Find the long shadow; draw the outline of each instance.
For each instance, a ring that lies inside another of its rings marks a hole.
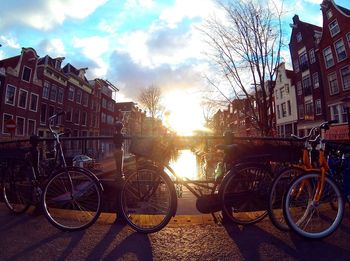
[[[261,255],[259,251],[262,245],[266,246],[266,244],[272,245],[277,249],[284,253],[285,255],[298,260],[314,259],[317,257],[322,260],[327,259],[333,259],[336,253],[337,258],[340,257],[350,257],[350,251],[344,249],[328,243],[324,241],[314,241],[306,240],[286,231],[284,241],[272,234],[273,231],[269,232],[261,228],[257,225],[252,225],[241,228],[237,225],[231,224],[224,224],[224,227],[229,235],[239,248],[242,255],[246,260],[257,260],[261,259]],[[287,243],[288,239],[292,241],[293,245],[288,245]],[[272,259],[275,253],[271,253],[271,257]],[[272,226],[271,230],[275,229]],[[280,256],[279,252],[278,256]]]
[[[0,228],[0,232],[3,233],[8,230],[11,229],[12,229],[16,226],[21,225],[26,222],[30,221],[33,218],[27,215],[29,214],[24,214],[20,216],[17,216],[9,214],[9,216],[5,218],[0,218],[1,223]]]
[[[107,260],[118,260],[116,259],[121,258],[126,254],[131,254],[136,255],[136,259],[139,260],[153,260],[152,247],[148,235],[142,234],[135,232],[126,238],[112,251],[111,251],[103,260],[109,261]]]
[[[119,234],[121,230],[126,226],[122,224],[114,224],[113,226],[112,224],[102,240],[92,249],[90,253],[87,257],[86,260],[100,260],[109,246],[114,240],[117,234]]]
[[[70,233],[68,232],[62,232],[60,231],[48,237],[44,238],[38,242],[29,246],[17,253],[13,256],[8,258],[10,259],[8,260],[14,260],[16,259],[25,260],[28,255],[32,252],[39,248],[44,247],[48,243],[53,241],[59,238],[66,237],[70,237],[71,239],[69,244],[58,259],[56,260],[65,260],[68,255],[72,252],[75,247],[79,242],[81,240],[85,233],[85,231],[79,231]]]

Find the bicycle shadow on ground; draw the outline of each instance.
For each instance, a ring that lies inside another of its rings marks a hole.
[[[110,228],[104,237],[95,247],[89,254],[86,258],[86,260],[116,260],[131,255],[131,259],[142,260],[153,260],[152,247],[148,235],[133,232],[125,238],[111,251],[108,252],[108,249],[113,243],[120,232],[124,229],[125,225],[119,224],[113,224]],[[106,255],[107,252],[109,253]]]
[[[243,226],[232,224],[224,224],[223,226],[227,232],[239,249],[242,255],[245,260],[259,260],[262,258],[262,254],[270,255],[270,259],[278,258],[281,259],[291,258],[299,260],[313,260],[317,257],[322,260],[333,260],[336,252],[337,259],[341,257],[348,258],[350,255],[350,251],[332,244],[326,241],[312,241],[301,238],[289,232],[285,232],[279,231],[270,225],[260,224]]]
[[[36,250],[41,248],[45,248],[46,245],[58,239],[63,238],[70,238],[70,241],[66,248],[61,252],[59,257],[55,258],[55,260],[65,260],[78,244],[83,237],[84,237],[85,231],[78,231],[71,233],[70,233],[59,231],[54,234],[39,241],[31,245],[30,245],[14,255],[10,257],[9,256],[9,260],[25,260],[31,253],[36,251]]]

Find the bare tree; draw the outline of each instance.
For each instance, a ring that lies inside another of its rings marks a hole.
[[[158,115],[159,117],[163,110],[163,108],[161,104],[161,92],[160,88],[154,85],[150,85],[150,86],[143,90],[141,92],[139,96],[139,102],[142,107],[146,110],[147,110],[151,118],[155,119]]]
[[[261,130],[262,135],[270,135],[273,127],[273,119],[272,115],[273,107],[273,102],[272,98],[274,87],[273,83],[276,76],[276,69],[280,61],[280,52],[282,45],[282,37],[281,22],[282,6],[278,9],[276,5],[272,5],[272,0],[250,0],[244,1],[226,0],[218,1],[218,5],[225,15],[225,19],[209,18],[204,27],[200,29],[203,32],[212,52],[208,53],[214,66],[218,69],[220,77],[220,84],[213,78],[207,78],[208,81],[224,99],[231,103],[235,99],[247,99],[249,106],[247,113],[256,129]],[[228,87],[230,94],[224,90]],[[221,83],[225,82],[225,88]]]

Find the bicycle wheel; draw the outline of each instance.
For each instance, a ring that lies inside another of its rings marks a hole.
[[[2,190],[4,201],[6,205],[11,212],[15,214],[19,214],[23,213],[27,211],[31,204],[33,193],[33,186],[31,180],[32,172],[31,166],[25,162],[19,161],[8,166],[3,179],[2,186]]]
[[[137,231],[143,233],[153,233],[158,231],[168,224],[172,216],[175,216],[177,199],[174,185],[171,180],[163,171],[152,168],[143,168],[136,171],[132,172],[126,180],[121,191],[120,200],[121,208],[125,219],[130,226]]]
[[[246,163],[234,168],[227,174],[227,178],[224,179],[221,185],[219,194],[221,195],[222,201],[223,215],[229,218],[229,220],[237,224],[245,225],[257,223],[267,215],[267,211],[268,189],[272,181],[272,174],[266,165],[257,163]]]
[[[324,190],[319,201],[314,200],[315,193],[320,176],[320,172],[312,172],[303,174],[292,181],[285,195],[283,205],[284,216],[286,221],[290,228],[300,236],[311,239],[320,239],[328,236],[333,233],[340,224],[342,220],[344,212],[344,202],[341,191],[335,181],[327,175],[325,178]],[[332,209],[331,202],[336,209]]]
[[[283,215],[283,196],[288,188],[291,181],[297,176],[301,175],[305,171],[300,167],[292,166],[283,169],[278,173],[274,179],[269,192],[268,210],[268,214],[271,221],[275,227],[283,231],[288,231],[289,227],[286,222]]]
[[[51,178],[44,189],[42,200],[44,212],[50,223],[59,229],[66,231],[73,231],[85,229],[92,225],[98,218],[101,212],[101,188],[98,180],[92,173],[73,167],[69,167],[60,171]]]

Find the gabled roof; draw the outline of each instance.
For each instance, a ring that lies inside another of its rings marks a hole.
[[[15,68],[17,65],[20,59],[20,55],[16,56],[2,60],[0,62],[0,67],[10,67]]]

